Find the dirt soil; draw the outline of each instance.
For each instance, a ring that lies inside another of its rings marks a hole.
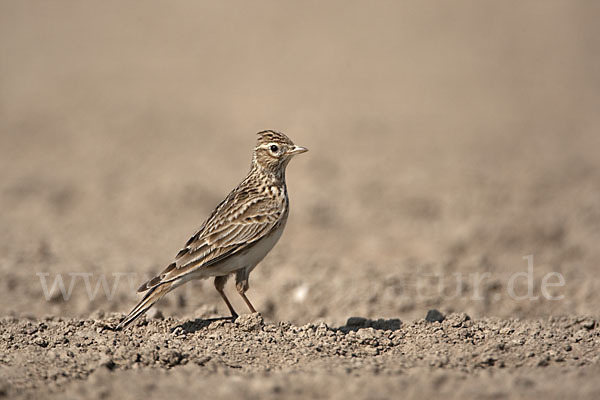
[[[201,398],[440,398],[600,398],[600,274],[600,112],[600,3],[585,1],[503,2],[374,2],[233,2],[147,1],[133,5],[122,1],[0,1],[0,397],[19,398]],[[220,320],[228,311],[210,281],[189,283],[166,297],[132,329],[118,333],[111,329],[139,298],[134,289],[165,267],[220,200],[245,176],[257,130],[279,129],[310,150],[290,163],[287,176],[292,209],[283,238],[252,274],[248,295],[261,315],[250,315],[230,282],[225,289],[241,317],[238,321]]]
[[[289,323],[266,324],[259,313],[241,316],[233,322],[228,319],[198,319],[190,321],[143,319],[129,332],[116,332],[111,328],[120,320],[118,315],[104,317],[101,312],[92,319],[49,318],[42,320],[21,320],[9,317],[2,320],[2,363],[11,367],[4,369],[0,389],[4,395],[44,393],[44,398],[125,398],[156,397],[195,398],[199,395],[212,398],[350,398],[384,398],[399,393],[409,398],[442,396],[456,399],[476,396],[480,398],[528,397],[569,398],[576,394],[580,397],[597,398],[600,393],[600,381],[596,379],[600,370],[600,331],[597,320],[589,318],[553,318],[537,321],[504,320],[496,318],[471,319],[465,314],[451,314],[441,322],[422,320],[403,325],[399,320],[371,320],[351,317],[344,326],[333,328],[324,323],[296,326]]]

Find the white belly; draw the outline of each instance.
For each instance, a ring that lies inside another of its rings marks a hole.
[[[196,278],[203,279],[214,276],[226,275],[243,268],[247,268],[251,270],[271,251],[280,238],[285,227],[285,221],[279,227],[268,236],[264,238],[248,249],[228,258],[217,264],[197,271],[201,275]]]

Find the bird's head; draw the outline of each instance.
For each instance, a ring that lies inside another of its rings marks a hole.
[[[268,130],[257,133],[258,137],[256,146],[254,150],[253,161],[253,166],[275,173],[284,172],[285,168],[289,162],[294,156],[308,151],[308,149],[296,145],[283,133]]]

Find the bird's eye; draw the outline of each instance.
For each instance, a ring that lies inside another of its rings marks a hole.
[[[271,152],[276,153],[278,152],[279,148],[277,145],[271,145],[270,148]]]

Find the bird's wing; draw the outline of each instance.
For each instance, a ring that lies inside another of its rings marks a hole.
[[[266,194],[262,196],[256,193],[249,194],[246,190],[233,191],[222,203],[221,202],[198,231],[189,239],[184,248],[179,251],[174,260],[162,273],[145,283],[137,291],[142,292],[164,283],[173,281],[201,268],[208,268],[222,260],[251,246],[276,228],[287,207],[284,197],[274,198]]]

